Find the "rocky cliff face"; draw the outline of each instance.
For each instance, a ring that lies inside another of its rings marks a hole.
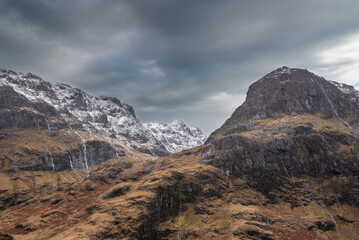
[[[236,109],[230,118],[217,130],[208,138],[207,142],[213,140],[217,135],[222,133],[236,125],[246,121],[254,120],[279,118],[286,115],[293,116],[308,114],[315,114],[319,113],[323,115],[322,118],[337,118],[346,126],[351,127],[350,125],[358,122],[359,114],[359,92],[352,87],[348,85],[326,80],[306,70],[283,67],[275,70],[251,85],[247,93],[246,101]]]
[[[210,158],[206,159],[214,165],[220,167],[229,173],[258,176],[265,173],[273,173],[293,175],[297,176],[304,174],[308,175],[329,174],[359,174],[358,147],[359,92],[352,87],[334,82],[328,81],[306,70],[283,67],[268,74],[250,86],[248,91],[246,100],[219,129],[212,133],[207,142],[213,144],[213,149],[208,152],[217,152]]]
[[[73,88],[65,84],[58,83],[54,84],[48,82],[33,74],[24,74],[2,69],[0,72],[0,105],[2,113],[0,117],[0,127],[4,128],[8,127],[27,128],[33,127],[37,128],[56,129],[70,129],[82,131],[92,134],[98,134],[106,138],[111,139],[121,146],[138,150],[157,156],[162,156],[180,150],[196,146],[202,144],[205,139],[201,131],[197,129],[187,132],[190,134],[187,138],[183,136],[183,130],[192,129],[184,125],[178,128],[172,127],[170,141],[167,136],[162,135],[161,130],[157,131],[150,123],[147,128],[138,120],[132,107],[129,105],[122,103],[118,99],[104,96],[100,97],[95,97],[88,94],[79,89]]]

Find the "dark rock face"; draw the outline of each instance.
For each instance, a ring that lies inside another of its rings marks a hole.
[[[231,128],[235,125],[250,120],[254,120],[270,118],[278,118],[287,115],[297,116],[295,115],[321,113],[327,118],[337,117],[341,119],[345,125],[358,122],[359,116],[359,94],[354,88],[347,85],[334,82],[330,82],[306,70],[300,69],[290,69],[286,67],[282,67],[268,74],[250,86],[247,95],[246,100],[241,106],[237,108],[229,119],[224,123],[222,127],[213,132],[206,142],[211,142],[216,136]]]
[[[52,171],[56,172],[66,170],[86,170],[86,168],[91,166],[98,165],[106,161],[111,159],[116,156],[116,150],[109,144],[105,142],[97,141],[87,141],[86,144],[86,148],[84,148],[84,145],[79,145],[75,148],[66,152],[54,153],[39,151],[41,152],[30,152],[34,157],[30,160],[31,164],[27,162],[23,162],[17,163],[17,167],[16,171],[22,170],[25,171]]]
[[[207,141],[206,151],[202,152],[203,162],[209,163],[224,170],[228,173],[248,178],[255,178],[259,176],[274,175],[290,177],[304,175],[316,176],[330,174],[336,174],[355,175],[359,174],[359,143],[358,127],[359,111],[359,92],[346,85],[328,81],[305,70],[282,67],[272,72],[250,86],[245,103],[236,109],[230,118],[218,129],[211,135]]]
[[[45,103],[41,104],[37,103],[33,103],[23,96],[15,91],[12,87],[8,86],[0,86],[0,129],[9,127],[24,128],[48,128],[47,119],[55,118],[59,120],[60,116],[55,108],[50,105]],[[56,125],[64,125],[64,123],[60,120]]]
[[[251,139],[240,135],[230,136],[215,140],[212,143],[218,153],[208,163],[227,171],[232,174],[241,175],[245,177],[252,176],[262,176],[266,172],[276,173],[285,176],[293,176],[308,175],[315,176],[325,174],[338,174],[342,173],[348,175],[359,174],[359,164],[357,154],[349,153],[340,155],[340,150],[341,146],[349,146],[354,145],[355,149],[359,150],[358,137],[347,135],[338,135],[335,133],[332,135],[322,135],[321,134],[301,135],[290,137],[274,139],[264,143],[260,141]]]
[[[112,190],[103,197],[103,199],[109,199],[118,197],[123,195],[130,190],[130,187],[129,186],[125,186],[123,187],[117,187]]]
[[[7,108],[10,107],[30,107],[31,105],[31,103],[23,96],[22,96],[15,91],[12,87],[8,86],[0,86],[0,105],[1,109]]]
[[[8,112],[6,111],[2,112],[0,118],[0,129],[3,128],[11,127],[18,128],[46,128],[46,118],[42,115],[37,114],[31,111],[23,110],[19,109],[21,110]]]
[[[228,185],[222,172],[217,170],[212,172],[212,171],[192,176],[186,176],[185,174],[174,171],[171,174],[166,180],[167,181],[166,185],[159,186],[155,189],[156,197],[147,205],[148,214],[143,216],[143,222],[136,231],[136,235],[132,237],[139,239],[167,239],[169,234],[173,233],[173,231],[169,229],[159,231],[158,227],[162,223],[186,210],[188,204],[193,204],[200,201],[201,198],[206,199],[212,198],[208,195],[209,191],[209,186],[213,186],[213,191],[217,191],[216,195],[220,196],[222,191],[228,187]],[[216,199],[218,196],[214,196]]]
[[[178,215],[181,210],[185,208],[183,204],[194,202],[198,196],[202,191],[201,185],[190,181],[186,181],[180,180],[177,183],[167,187],[160,187],[156,190],[157,196],[154,201],[150,203],[149,207],[150,214],[144,217],[144,223],[139,227],[136,239],[160,239],[172,232],[163,233],[157,230],[158,225],[168,219],[169,217]]]
[[[89,165],[92,166],[97,165],[116,156],[116,152],[114,148],[112,146],[105,142],[97,141],[87,141],[86,144],[87,156]]]
[[[312,227],[311,225],[308,229],[310,230],[313,229],[319,229],[325,231],[329,231],[335,229],[335,224],[333,222],[325,221],[318,221],[314,223]]]

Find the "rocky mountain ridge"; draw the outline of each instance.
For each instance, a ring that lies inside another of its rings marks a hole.
[[[283,67],[268,74],[250,86],[247,95],[246,101],[239,107],[235,111],[227,121],[208,138],[207,143],[211,143],[214,148],[209,152],[216,152],[217,156],[208,161],[230,173],[251,176],[271,175],[275,174],[292,176],[309,175],[314,176],[320,174],[359,174],[358,156],[359,146],[359,92],[350,86],[326,80],[306,70]]]
[[[235,110],[231,117],[217,130],[208,138],[207,142],[210,142],[215,136],[217,132],[230,128],[235,125],[245,121],[275,118],[279,118],[285,115],[295,116],[303,114],[309,114],[322,113],[324,118],[337,118],[345,125],[351,128],[350,121],[354,123],[358,121],[359,117],[359,92],[351,86],[344,84],[326,80],[306,70],[286,67],[282,67],[273,71],[251,85],[248,90],[245,102]]]
[[[200,146],[205,142],[206,138],[199,128],[186,125],[182,120],[176,120],[169,123],[169,124],[158,122],[145,123],[143,124],[145,128],[152,132],[152,133],[159,141],[163,142],[167,149],[172,153],[181,151],[187,149],[191,148],[194,146]]]
[[[8,70],[0,70],[0,83],[3,90],[1,95],[2,108],[4,109],[10,106],[15,106],[22,109],[18,111],[17,116],[11,116],[15,114],[10,112],[2,114],[2,119],[0,126],[5,127],[25,127],[20,124],[29,124],[35,127],[45,127],[49,129],[60,129],[67,128],[84,131],[90,134],[95,133],[107,138],[115,141],[120,145],[126,148],[132,148],[157,156],[161,156],[195,146],[202,144],[206,138],[199,129],[189,132],[190,134],[184,139],[182,129],[193,129],[183,123],[181,128],[168,128],[166,132],[171,134],[171,137],[163,136],[152,127],[146,127],[138,120],[133,109],[130,105],[122,103],[116,98],[104,96],[96,97],[90,95],[81,90],[62,83],[53,84],[44,80],[37,76],[30,73],[26,74],[18,73]],[[26,107],[34,109],[40,113],[31,121],[31,115],[36,115],[32,110],[26,109]],[[166,139],[171,138],[171,143]],[[180,135],[180,139],[175,137]],[[147,126],[153,126],[152,123]]]

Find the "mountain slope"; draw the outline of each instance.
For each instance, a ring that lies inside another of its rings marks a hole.
[[[215,166],[219,166],[226,171],[241,174],[259,176],[267,172],[272,173],[298,175],[304,174],[309,175],[341,173],[350,174],[358,174],[359,170],[358,157],[357,153],[359,149],[358,141],[359,117],[358,92],[351,87],[346,87],[344,91],[340,84],[328,81],[306,70],[298,69],[291,69],[284,67],[272,72],[250,86],[248,92],[246,100],[219,129],[212,133],[206,143],[212,143],[221,155],[211,160]],[[227,162],[223,161],[224,154],[227,158]]]
[[[34,109],[40,113],[37,118],[33,119],[33,123],[29,123],[28,119],[17,119],[9,113],[2,115],[3,127],[24,127],[18,124],[31,124],[36,127],[45,127],[49,129],[62,129],[67,128],[84,131],[90,134],[98,134],[108,139],[112,139],[125,148],[131,148],[155,155],[160,156],[167,155],[172,152],[199,145],[203,143],[204,137],[200,131],[193,131],[193,139],[173,139],[175,135],[181,136],[182,129],[178,129],[178,134],[173,135],[172,142],[175,141],[178,146],[175,148],[166,141],[162,141],[165,137],[159,134],[153,135],[153,128],[147,128],[138,120],[132,107],[119,101],[118,99],[104,96],[100,97],[95,97],[88,94],[79,89],[73,88],[65,84],[58,83],[54,84],[43,80],[39,77],[32,74],[22,74],[7,70],[1,70],[0,75],[0,82],[4,90],[2,92],[3,103],[9,103],[2,108],[5,108],[10,104],[17,107],[29,107]],[[25,118],[32,114],[31,111],[23,110],[19,114]],[[12,99],[7,95],[12,94]],[[175,131],[174,127],[171,131]]]
[[[350,128],[352,124],[357,123],[359,116],[359,93],[352,87],[344,84],[340,84],[332,81],[328,81],[306,70],[292,68],[282,67],[268,74],[250,86],[247,94],[246,101],[236,109],[230,118],[225,122],[221,128],[217,130],[208,138],[207,143],[215,138],[217,133],[225,131],[231,128],[235,125],[245,121],[275,118],[279,118],[286,115],[290,116],[294,116],[306,114],[323,114],[322,118],[335,118],[340,120],[341,124]]]

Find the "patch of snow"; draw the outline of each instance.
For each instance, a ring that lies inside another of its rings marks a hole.
[[[359,97],[359,91],[357,90],[353,87],[343,83],[339,83],[334,81],[330,81],[330,83],[337,87],[342,93],[347,94],[352,94],[356,96],[357,97]]]

